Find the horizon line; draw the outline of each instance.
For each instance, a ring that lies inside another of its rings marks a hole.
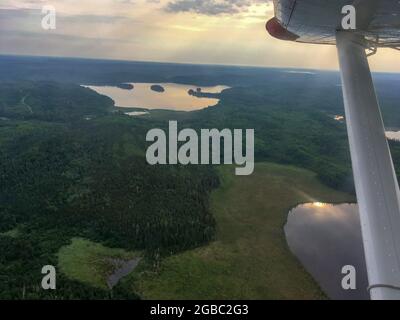
[[[217,67],[249,68],[258,69],[286,69],[299,70],[314,71],[331,72],[338,73],[341,71],[338,69],[320,69],[303,67],[289,66],[273,66],[257,65],[235,64],[211,63],[186,62],[168,61],[142,60],[135,60],[110,58],[92,57],[68,56],[44,55],[28,54],[6,53],[0,53],[0,57],[20,57],[41,58],[60,59],[83,60],[102,61],[136,63],[170,64],[187,65],[191,65]],[[379,73],[384,74],[400,74],[400,72],[390,71],[372,71],[372,73],[377,74]]]
[[[290,69],[303,70],[322,71],[333,72],[340,71],[337,69],[319,69],[302,67],[290,66],[272,66],[258,65],[236,64],[214,63],[188,62],[168,61],[146,60],[136,60],[111,58],[91,57],[69,56],[44,55],[28,54],[4,53],[0,53],[0,56],[21,57],[43,58],[64,59],[73,59],[101,61],[127,62],[138,63],[144,63],[167,64],[192,65],[207,66],[227,67],[248,68],[271,69],[280,69],[285,68]]]

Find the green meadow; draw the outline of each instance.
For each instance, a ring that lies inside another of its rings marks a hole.
[[[70,245],[65,246],[61,248],[58,254],[58,262],[60,271],[72,280],[76,280],[101,289],[108,289],[107,282],[107,278],[114,270],[116,266],[112,263],[112,259],[125,260],[129,260],[135,258],[138,254],[133,252],[129,252],[122,249],[109,248],[97,243],[81,238],[73,238]]]
[[[133,290],[140,294],[143,299],[324,299],[325,297],[316,283],[307,273],[290,251],[285,240],[284,228],[289,210],[299,204],[309,202],[325,202],[334,203],[355,201],[353,196],[332,189],[320,183],[313,172],[298,168],[268,163],[256,164],[256,171],[252,176],[240,177],[233,176],[233,167],[221,167],[219,171],[223,185],[211,195],[211,207],[217,223],[217,239],[209,245],[169,257],[163,260],[157,272],[148,272],[144,265],[125,280],[131,284]]]

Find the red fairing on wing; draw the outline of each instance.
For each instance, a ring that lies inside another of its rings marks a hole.
[[[270,35],[278,39],[283,40],[293,41],[298,40],[299,36],[289,31],[285,28],[282,25],[279,20],[275,17],[273,18],[267,22],[266,27],[266,28]]]

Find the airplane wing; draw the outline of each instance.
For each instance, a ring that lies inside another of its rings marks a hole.
[[[270,31],[271,35],[279,38],[279,34],[275,33],[273,29],[282,29],[292,34],[296,38],[286,40],[294,40],[298,42],[320,44],[336,44],[336,30],[341,30],[341,22],[343,17],[342,8],[346,5],[353,4],[357,12],[357,33],[364,35],[366,39],[373,42],[379,47],[396,47],[400,46],[400,3],[396,0],[330,0],[326,1],[322,0],[274,0],[275,14],[275,18],[270,20],[267,25],[267,29]]]
[[[329,44],[337,46],[341,72],[346,118],[354,176],[359,207],[363,239],[370,287],[368,289],[373,300],[400,300],[400,192],[386,136],[385,130],[368,63],[366,49],[373,49],[374,53],[378,47],[400,48],[400,0],[274,0],[275,17],[267,22],[267,29],[271,35],[279,39],[314,44]],[[357,24],[355,30],[342,30],[343,6],[350,4],[355,7]]]

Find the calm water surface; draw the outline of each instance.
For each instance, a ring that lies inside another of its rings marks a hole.
[[[109,275],[107,282],[108,285],[111,289],[118,284],[121,279],[131,273],[137,266],[141,260],[141,258],[137,258],[130,260],[126,261],[117,259],[111,259],[111,262],[116,268],[113,273],[114,274]]]
[[[332,205],[320,203],[311,203],[298,206],[289,213],[288,221],[285,227],[286,238],[290,248],[306,269],[320,285],[323,291],[332,299],[370,299],[366,289],[368,285],[358,210],[358,206],[354,204],[348,204]],[[342,290],[341,282],[344,276],[341,272],[344,265],[353,265],[357,271],[357,290],[351,291]]]
[[[190,111],[202,109],[211,106],[215,106],[219,101],[219,99],[209,98],[200,98],[187,94],[190,89],[196,91],[199,87],[203,93],[218,93],[230,87],[224,86],[202,87],[197,86],[168,83],[163,83],[159,84],[165,89],[165,92],[156,92],[150,89],[153,84],[149,83],[132,83],[134,89],[130,90],[107,86],[87,86],[100,94],[105,95],[111,98],[115,101],[115,105],[121,107],[131,107],[150,109],[164,109],[180,111]]]

